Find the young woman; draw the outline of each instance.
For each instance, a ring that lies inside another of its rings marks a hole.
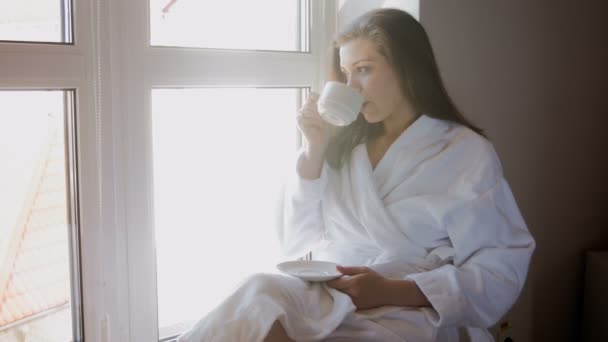
[[[515,302],[524,284],[530,259],[535,246],[502,173],[500,162],[490,142],[458,112],[444,89],[425,30],[413,17],[400,10],[383,9],[366,13],[337,38],[339,78],[364,96],[365,100],[358,119],[347,127],[338,130],[321,120],[316,108],[317,95],[312,93],[298,115],[298,125],[307,142],[300,154],[292,182],[287,187],[278,235],[287,254],[298,258],[311,251],[314,259],[336,262],[345,277],[324,283],[307,283],[298,279],[279,275],[257,275],[249,279],[219,307],[195,325],[179,341],[288,341],[292,340],[367,341],[457,341],[465,336],[475,341],[493,341],[486,328],[494,324]]]

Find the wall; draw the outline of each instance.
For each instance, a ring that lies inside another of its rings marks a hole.
[[[576,341],[579,337],[584,256],[584,251],[590,249],[608,249],[608,144],[605,140],[608,114],[606,108],[608,72],[608,38],[607,1],[528,0],[494,1],[477,0],[457,1],[423,0],[420,5],[420,19],[430,36],[446,84],[455,101],[467,116],[485,129],[501,157],[505,172],[522,211],[538,244],[524,293],[508,317],[511,323],[514,341]]]

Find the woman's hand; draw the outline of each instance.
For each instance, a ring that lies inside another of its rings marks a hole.
[[[300,130],[304,136],[307,143],[304,152],[300,157],[298,161],[297,169],[300,176],[307,179],[316,179],[320,177],[323,164],[325,157],[325,153],[331,137],[335,132],[335,128],[331,125],[323,120],[318,112],[317,103],[319,95],[315,93],[311,93],[306,102],[301,108],[297,117],[297,122]]]
[[[385,294],[388,286],[388,280],[376,272],[367,267],[346,267],[338,266],[337,270],[343,274],[349,276],[340,278],[327,282],[327,285],[340,291],[350,296],[357,309],[367,309],[381,306],[389,304],[383,294]]]
[[[297,122],[300,130],[304,136],[308,144],[309,152],[323,154],[328,144],[334,130],[332,126],[322,119],[318,111],[317,106],[319,95],[316,93],[311,93],[304,104],[299,111],[297,118]]]
[[[412,280],[389,279],[382,276],[368,267],[346,267],[338,266],[336,270],[349,277],[343,277],[327,282],[327,285],[340,291],[350,296],[357,309],[368,309],[386,305],[401,306],[409,306],[422,307],[431,305],[427,298],[417,285]]]

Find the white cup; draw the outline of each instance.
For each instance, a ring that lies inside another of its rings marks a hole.
[[[318,101],[317,105],[320,116],[329,123],[336,126],[345,126],[355,121],[361,109],[364,99],[357,91],[343,83],[333,81],[329,81],[325,85]]]

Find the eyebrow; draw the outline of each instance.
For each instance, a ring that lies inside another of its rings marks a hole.
[[[367,62],[372,62],[375,60],[367,58],[366,59],[362,59],[355,62],[351,64],[351,66],[355,66],[360,63]],[[344,69],[344,66],[342,65],[340,65],[340,69]]]

